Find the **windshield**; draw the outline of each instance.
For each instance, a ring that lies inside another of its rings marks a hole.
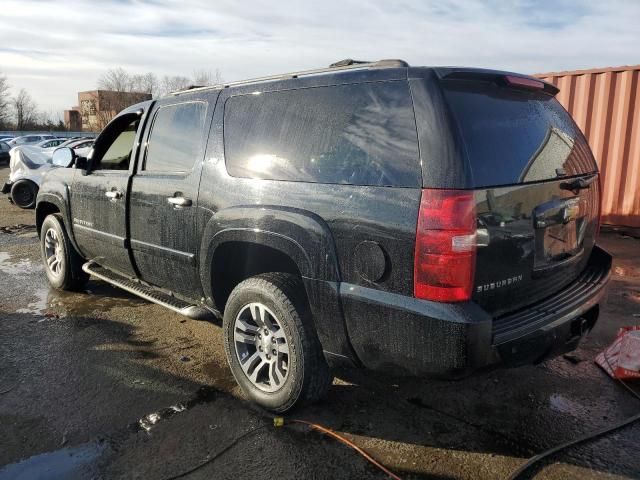
[[[511,89],[491,83],[447,82],[444,91],[462,136],[475,187],[515,184],[553,179],[563,175],[575,175],[597,171],[596,166],[585,139],[569,115],[554,97],[543,93]]]

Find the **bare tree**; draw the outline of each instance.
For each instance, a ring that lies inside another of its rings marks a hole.
[[[35,103],[28,92],[24,88],[20,90],[17,96],[13,98],[12,103],[14,110],[16,122],[16,130],[24,130],[29,128],[36,124],[38,119],[37,107]]]
[[[0,75],[0,129],[4,129],[8,126],[11,115],[10,108],[10,103],[11,101],[9,91],[9,85],[5,76]]]
[[[127,92],[131,91],[133,85],[132,76],[120,66],[106,71],[98,80],[98,89],[122,92]]]
[[[131,81],[131,91],[136,92],[140,92],[147,93],[153,95],[157,92],[159,85],[158,79],[154,73],[150,72],[144,74],[137,74],[132,76]]]
[[[48,111],[44,111],[38,112],[37,117],[38,119],[36,128],[44,130],[53,131],[62,131],[66,130],[64,122],[62,113],[59,111],[50,110]]]
[[[222,76],[219,68],[213,71],[201,70],[194,71],[192,78],[184,76],[176,75],[171,76],[165,75],[159,79],[154,73],[150,72],[143,74],[131,74],[122,68],[118,67],[107,70],[98,80],[98,89],[120,92],[135,92],[148,93],[155,97],[161,96],[171,92],[181,90],[193,85],[213,85],[222,83]]]
[[[214,72],[210,71],[202,70],[198,70],[194,71],[193,76],[193,84],[203,86],[215,85],[223,83],[222,75],[219,69],[216,69]]]
[[[181,76],[169,76],[165,75],[162,79],[161,84],[161,94],[163,95],[173,91],[176,91],[184,89],[188,87],[193,83],[191,79],[187,77]]]

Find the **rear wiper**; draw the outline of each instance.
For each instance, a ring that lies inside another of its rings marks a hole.
[[[592,183],[593,183],[598,176],[594,175],[588,178],[577,178],[570,181],[560,183],[560,188],[563,189],[572,191],[576,192],[582,189],[589,188]]]

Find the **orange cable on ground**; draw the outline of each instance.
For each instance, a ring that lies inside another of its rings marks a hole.
[[[331,430],[318,424],[302,420],[293,419],[288,421],[291,423],[297,423],[306,425],[323,433],[337,440],[353,449],[367,460],[389,476],[391,478],[395,480],[403,480],[381,464],[361,448],[346,438]]]

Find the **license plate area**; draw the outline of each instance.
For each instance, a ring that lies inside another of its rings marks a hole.
[[[543,232],[543,263],[548,263],[562,261],[566,260],[567,258],[576,254],[578,250],[576,221],[575,220],[563,225],[552,225],[545,228]]]
[[[580,215],[583,211],[580,207],[580,201],[579,197],[567,199],[558,199],[539,206],[534,210],[534,220],[536,229],[535,240],[534,270],[543,270],[559,266],[579,259],[583,248],[582,244],[584,236],[585,217]]]

